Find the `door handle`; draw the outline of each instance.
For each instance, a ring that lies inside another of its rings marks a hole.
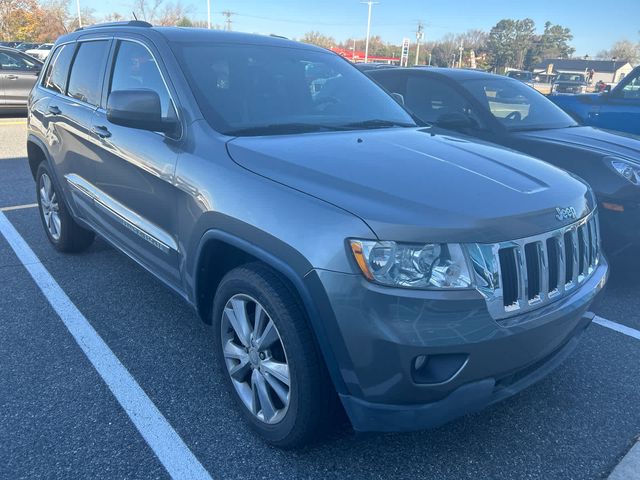
[[[18,75],[11,74],[7,74],[5,78],[9,80],[17,80],[19,78]]]
[[[53,115],[58,115],[62,113],[58,106],[49,106],[48,111]]]
[[[97,135],[98,137],[103,138],[108,138],[111,136],[111,132],[104,126],[94,126],[92,129],[93,133]]]

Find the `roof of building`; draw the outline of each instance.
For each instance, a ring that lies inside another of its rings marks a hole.
[[[619,59],[615,61],[611,60],[559,59],[547,59],[534,65],[534,69],[542,69],[546,70],[549,64],[553,64],[553,69],[557,71],[567,70],[568,71],[581,71],[581,72],[593,69],[595,71],[612,73],[616,70],[622,67],[628,63],[628,61]]]

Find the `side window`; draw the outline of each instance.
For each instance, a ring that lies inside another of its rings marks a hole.
[[[94,105],[99,105],[102,87],[102,83],[104,68],[109,48],[109,41],[99,40],[101,41],[88,41],[80,43],[72,66],[67,93],[72,98]]]
[[[43,86],[58,93],[64,93],[70,64],[73,57],[75,44],[68,44],[57,48],[53,55],[52,59],[49,63],[43,79]]]
[[[414,76],[410,76],[407,80],[405,95],[405,105],[417,116],[422,120],[431,123],[437,123],[448,115],[455,114],[462,114],[472,119],[477,124],[479,124],[479,119],[472,110],[468,101],[451,87],[440,81],[422,77]]]
[[[623,88],[621,93],[623,98],[628,99],[633,99],[637,100],[640,99],[640,70],[635,78],[631,79]]]
[[[15,70],[30,71],[37,70],[40,64],[34,60],[28,58],[28,57],[13,53],[14,52],[6,52],[2,51],[4,52],[0,52],[0,69],[7,70]]]
[[[177,117],[167,89],[155,60],[148,50],[140,44],[128,41],[120,41],[114,65],[109,92],[121,90],[149,89],[154,91],[159,95],[164,119],[175,120]]]

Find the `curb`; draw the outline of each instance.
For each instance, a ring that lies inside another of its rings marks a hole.
[[[640,480],[640,441],[638,441],[629,451],[615,468],[609,476],[607,480]]]

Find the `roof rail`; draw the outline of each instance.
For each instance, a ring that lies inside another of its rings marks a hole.
[[[145,21],[137,20],[130,20],[128,21],[109,22],[96,24],[84,27],[77,28],[75,31],[79,31],[84,30],[98,28],[111,27],[118,26],[141,27],[149,28],[153,25]]]

